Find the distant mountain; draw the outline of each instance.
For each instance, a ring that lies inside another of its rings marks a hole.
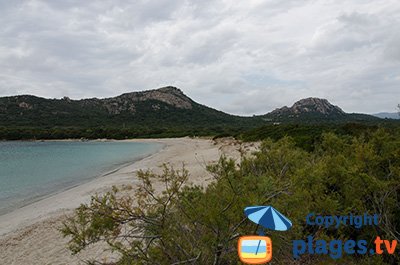
[[[298,122],[303,123],[332,122],[355,121],[369,121],[378,120],[378,118],[366,114],[346,113],[339,107],[331,104],[328,100],[319,98],[313,98],[312,97],[308,98],[302,99],[296,102],[290,107],[285,106],[277,109],[267,114],[262,116],[266,121],[275,122]]]
[[[114,97],[100,99],[96,98],[73,100],[67,97],[60,99],[49,99],[28,95],[0,97],[0,139],[18,139],[73,138],[122,138],[145,137],[171,137],[191,135],[227,135],[238,134],[249,129],[277,123],[315,124],[322,123],[379,121],[379,118],[363,114],[347,114],[340,108],[329,103],[326,99],[312,98],[303,99],[297,102],[291,107],[285,107],[277,109],[265,115],[249,117],[244,117],[232,115],[216,110],[193,101],[179,89],[169,86],[147,91],[127,93]]]
[[[372,114],[372,115],[376,117],[378,117],[384,119],[400,119],[400,117],[399,113],[394,113],[384,112],[380,112],[382,113]]]
[[[227,114],[197,103],[185,95],[180,89],[171,86],[140,92],[127,93],[116,97],[100,99],[96,98],[73,100],[66,97],[62,99],[47,99],[29,95],[25,95],[0,98],[0,126],[9,127],[38,127],[42,128],[57,127],[81,127],[85,128],[98,127],[124,128],[129,127],[149,127],[153,128],[174,127],[188,127],[193,128],[197,127],[230,126],[251,126],[256,124],[255,119],[246,118]]]

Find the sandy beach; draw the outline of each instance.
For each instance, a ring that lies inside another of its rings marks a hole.
[[[136,180],[136,172],[141,169],[149,169],[157,172],[161,172],[161,166],[166,163],[179,169],[184,164],[190,173],[190,183],[205,184],[212,179],[206,169],[206,165],[217,161],[222,153],[235,159],[239,159],[238,145],[235,141],[227,139],[216,141],[206,139],[174,138],[172,139],[161,139],[131,140],[143,142],[156,142],[164,144],[164,149],[150,156],[122,168],[108,175],[97,178],[89,182],[51,196],[7,214],[0,216],[0,258],[1,264],[15,265],[30,264],[83,264],[83,261],[93,257],[108,257],[109,253],[104,253],[101,247],[97,246],[76,255],[72,256],[66,247],[68,239],[62,237],[58,230],[61,226],[63,220],[72,213],[73,209],[90,200],[90,196],[96,193],[102,194],[114,185],[120,187],[128,185],[135,186]]]

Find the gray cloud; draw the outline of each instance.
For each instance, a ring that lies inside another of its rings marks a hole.
[[[400,100],[400,26],[400,4],[397,0],[367,1],[360,0],[342,1],[280,1],[276,0],[224,1],[211,0],[203,1],[184,0],[98,1],[85,1],[17,0],[0,2],[0,95],[29,94],[50,97],[61,97],[65,95],[73,98],[114,96],[121,93],[172,85],[178,86],[187,94],[199,102],[231,113],[248,115],[264,113],[283,105],[290,105],[299,98],[313,96],[324,97],[350,112],[367,112],[392,111]]]

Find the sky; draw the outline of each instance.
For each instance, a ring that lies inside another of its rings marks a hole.
[[[327,99],[347,112],[377,113],[383,111],[395,112],[400,99],[400,1],[396,0],[302,0],[250,0],[242,1],[226,0],[222,1],[212,0],[118,0],[84,1],[79,0],[45,1],[0,0],[0,96],[28,94],[52,98],[67,96],[74,99],[93,97],[112,97],[123,93],[157,88],[170,85],[178,87],[187,95],[198,102],[229,113],[243,115],[263,114],[306,97],[319,97]]]

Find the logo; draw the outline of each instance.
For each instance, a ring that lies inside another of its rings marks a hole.
[[[243,263],[252,264],[260,264],[269,262],[272,258],[272,242],[269,237],[261,236],[244,236],[239,238],[238,247],[238,251],[240,259]]]
[[[259,236],[243,236],[239,238],[238,245],[238,254],[241,261],[247,264],[260,264],[269,262],[272,258],[272,242],[271,238],[264,236],[264,232],[263,228],[275,231],[286,231],[292,227],[292,222],[278,211],[271,206],[253,206],[244,208],[244,212],[248,219],[257,224],[260,229],[258,230]]]

